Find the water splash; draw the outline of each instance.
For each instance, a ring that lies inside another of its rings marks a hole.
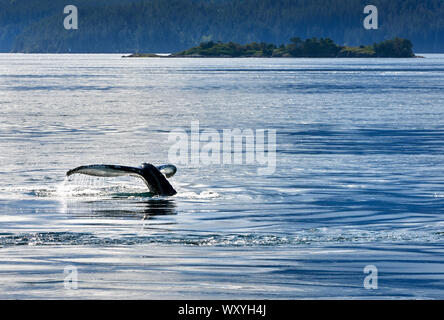
[[[147,193],[146,186],[139,182],[138,179],[128,177],[109,179],[102,177],[95,177],[84,175],[71,175],[73,176],[67,177],[58,185],[57,185],[55,194],[59,198],[73,198],[84,197],[93,198],[95,197],[100,198],[113,196],[117,194],[125,194],[129,196],[134,195],[142,195]]]

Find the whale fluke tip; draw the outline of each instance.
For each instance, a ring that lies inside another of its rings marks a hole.
[[[157,167],[158,170],[162,173],[168,178],[174,176],[177,171],[177,167],[171,164],[165,164],[167,165],[162,165]]]

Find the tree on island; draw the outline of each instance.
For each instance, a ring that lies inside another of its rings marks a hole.
[[[245,45],[241,45],[233,42],[224,43],[211,41],[203,42],[198,46],[189,49],[172,55],[179,57],[193,56],[198,57],[271,57],[339,57],[414,57],[412,41],[405,39],[397,38],[366,46],[362,45],[358,47],[350,47],[337,45],[332,39],[326,38],[311,38],[304,40],[298,37],[292,37],[289,44],[277,46],[273,44],[268,44],[264,42],[258,43],[254,42]]]
[[[387,40],[380,43],[375,43],[373,46],[376,56],[381,57],[413,57],[414,55],[412,50],[413,46],[411,40],[405,39],[396,38],[392,40]]]

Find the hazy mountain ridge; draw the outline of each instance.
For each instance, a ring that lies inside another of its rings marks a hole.
[[[216,41],[244,43],[255,42],[286,43],[293,37],[309,38],[314,37],[327,37],[342,45],[370,44],[384,40],[399,37],[410,39],[413,43],[415,52],[444,52],[444,0],[375,0],[371,2],[379,8],[379,29],[370,31],[363,28],[363,9],[369,2],[365,0],[211,0],[102,0],[90,1],[84,0],[66,1],[54,0],[29,1],[23,0],[0,0],[0,51],[29,52],[177,52],[197,45],[201,42],[212,40]],[[79,12],[79,30],[64,30],[63,25],[63,7],[68,4],[77,5]]]

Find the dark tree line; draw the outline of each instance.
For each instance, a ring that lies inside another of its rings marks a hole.
[[[0,51],[34,52],[177,52],[198,45],[202,42],[216,41],[239,43],[284,43],[292,37],[297,36],[304,39],[319,38],[329,38],[340,45],[349,46],[368,45],[397,37],[410,39],[414,44],[416,52],[444,52],[444,0],[371,0],[379,9],[379,29],[370,31],[363,29],[363,9],[369,2],[365,0],[161,0],[18,0],[0,0]],[[79,10],[79,30],[64,30],[63,25],[63,7],[68,4],[75,4]]]
[[[416,57],[412,50],[413,46],[410,40],[397,38],[366,46],[362,45],[358,47],[349,47],[337,45],[332,39],[324,38],[312,38],[303,40],[298,37],[291,38],[289,44],[283,44],[278,46],[274,44],[268,44],[264,42],[259,43],[255,42],[243,45],[232,42],[226,43],[210,41],[202,43],[198,46],[173,54],[174,57],[187,57],[191,56],[200,57],[321,57],[325,58],[332,57],[380,57],[405,58]],[[129,57],[152,57],[157,55],[149,54],[134,54]]]

